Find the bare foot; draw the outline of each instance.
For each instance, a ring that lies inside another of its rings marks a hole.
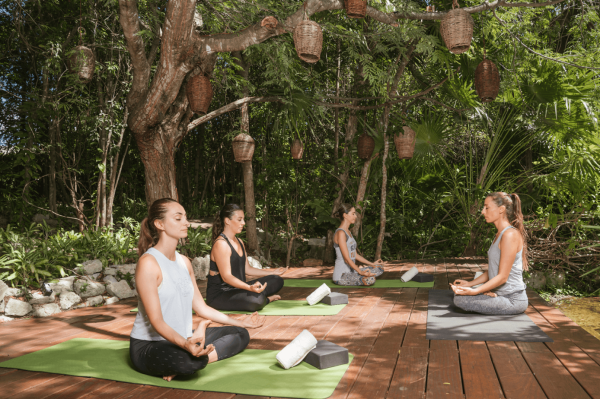
[[[166,381],[170,382],[176,375],[173,375],[169,376],[163,376],[163,379]]]
[[[273,302],[281,299],[282,298],[278,295],[271,295],[273,296],[269,296],[268,298],[270,302]]]

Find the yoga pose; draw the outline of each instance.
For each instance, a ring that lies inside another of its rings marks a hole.
[[[258,328],[265,322],[256,313],[241,320],[233,319],[206,305],[198,289],[190,260],[175,251],[179,239],[187,237],[188,221],[183,207],[171,198],[156,200],[149,209],[148,215],[142,223],[138,249],[141,255],[136,270],[136,286],[139,294],[138,310],[130,336],[130,357],[135,368],[142,373],[155,376],[161,376],[168,381],[177,375],[190,375],[204,368],[209,363],[232,357],[245,349],[249,342],[249,334],[245,328]],[[196,329],[192,330],[192,309],[204,320],[199,323]],[[211,321],[229,326],[207,328]]]
[[[379,276],[384,272],[381,258],[373,263],[369,261],[357,254],[357,244],[355,239],[349,232],[351,224],[355,223],[357,217],[355,208],[348,204],[341,204],[340,208],[336,211],[336,216],[343,222],[335,232],[334,239],[334,246],[336,254],[335,266],[333,276],[333,282],[339,285],[350,286],[371,285],[375,283],[375,278]],[[356,260],[368,265],[360,268],[355,264]]]
[[[279,295],[274,295],[283,288],[284,280],[279,276],[286,272],[288,268],[280,268],[272,270],[262,270],[251,267],[248,261],[244,245],[235,235],[241,233],[245,224],[243,211],[237,204],[227,204],[222,209],[217,217],[213,226],[213,246],[211,252],[209,273],[207,287],[207,303],[216,309],[242,311],[259,311],[269,303],[281,299]],[[251,281],[246,282],[246,275],[260,277]]]
[[[528,299],[526,293],[526,287],[522,277],[522,271],[527,269],[527,261],[526,232],[524,228],[520,197],[516,194],[508,194],[501,192],[496,192],[487,196],[482,213],[487,223],[494,223],[498,231],[488,253],[489,262],[488,271],[473,281],[455,280],[451,286],[455,293],[454,304],[463,310],[492,315],[506,315],[523,313],[528,305]],[[479,284],[483,284],[477,288],[470,288]]]

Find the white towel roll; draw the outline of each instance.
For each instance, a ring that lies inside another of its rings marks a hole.
[[[407,282],[411,280],[414,276],[418,274],[418,269],[415,267],[412,268],[401,276],[401,280],[404,282]]]
[[[307,355],[311,351],[316,348],[317,342],[316,338],[307,330],[303,330],[296,338],[276,355],[276,359],[285,370],[289,369],[300,363]]]
[[[324,283],[306,298],[310,306],[314,305],[321,301],[323,298],[331,293],[331,289]]]
[[[481,276],[482,274],[483,276],[483,272],[476,272],[475,276],[473,280],[474,280]],[[479,284],[472,287],[473,288],[477,288],[483,284]]]

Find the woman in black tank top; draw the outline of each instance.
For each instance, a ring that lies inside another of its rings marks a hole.
[[[237,204],[227,204],[222,209],[213,226],[213,247],[211,251],[210,264],[207,286],[207,305],[219,310],[256,311],[260,310],[269,303],[281,299],[276,293],[280,291],[283,286],[283,279],[279,276],[286,272],[288,268],[282,268],[271,270],[262,270],[251,267],[248,262],[244,245],[236,236],[242,231],[245,224],[243,211]],[[255,280],[246,281],[246,275],[259,277]]]

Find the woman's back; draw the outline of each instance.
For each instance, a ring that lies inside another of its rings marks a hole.
[[[508,277],[506,282],[492,291],[495,293],[504,296],[517,292],[525,290],[526,286],[523,280],[522,274],[523,270],[523,257],[522,259],[523,249],[517,252]],[[488,274],[490,280],[499,274],[499,267],[501,254],[500,247],[500,242],[505,232],[509,229],[513,228],[511,225],[502,230],[497,239],[493,242],[488,251]]]
[[[333,277],[333,281],[339,281],[343,273],[350,273],[354,270],[345,262],[340,247],[337,243],[334,242],[334,248],[336,253],[336,257],[334,270]],[[334,236],[340,230],[344,232],[346,238],[345,243],[341,243],[342,245],[346,245],[350,259],[354,262],[356,261],[356,255],[357,243],[353,236],[349,235],[344,229],[339,228],[335,231]]]
[[[211,303],[220,293],[224,291],[233,290],[234,288],[223,280],[218,268],[218,266],[215,261],[213,261],[211,256],[207,286],[207,303]],[[238,279],[246,283],[245,269],[246,259],[246,253],[243,245],[238,241],[242,251],[242,255],[241,257],[224,234],[219,235],[227,242],[231,250],[230,262],[231,274]]]

